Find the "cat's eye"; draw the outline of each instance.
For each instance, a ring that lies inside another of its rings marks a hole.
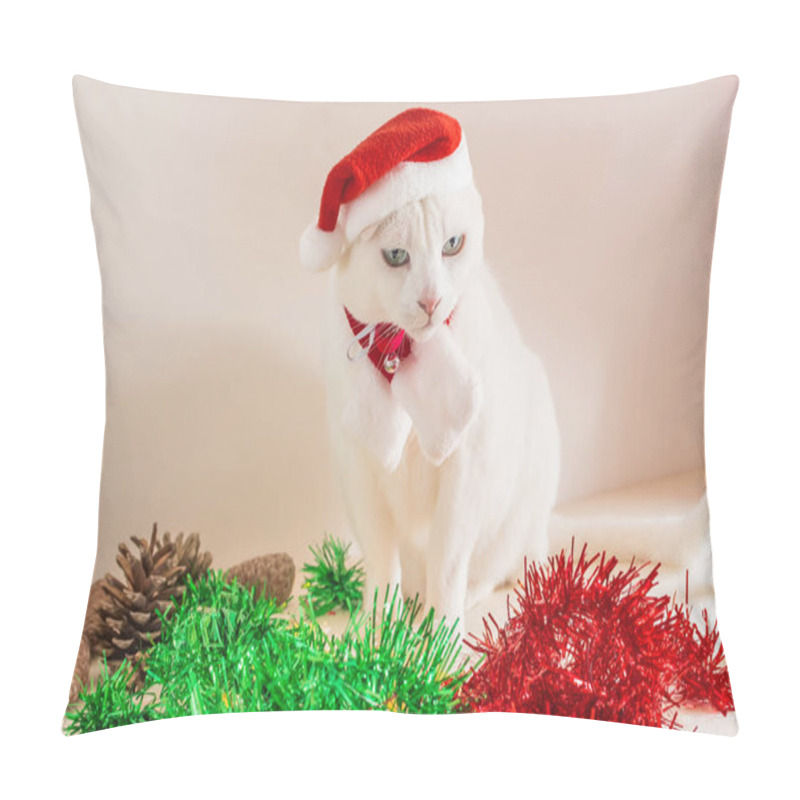
[[[383,258],[390,267],[399,267],[408,263],[410,259],[409,254],[405,249],[400,248],[382,249]]]
[[[454,256],[458,254],[463,247],[465,237],[464,234],[452,237],[445,242],[442,249],[442,256]]]

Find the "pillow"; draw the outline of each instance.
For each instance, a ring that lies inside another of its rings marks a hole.
[[[727,76],[687,86],[632,95],[555,100],[452,103],[299,103],[174,94],[115,86],[76,75],[75,104],[88,177],[102,283],[107,392],[97,559],[65,725],[68,734],[163,717],[245,710],[363,707],[426,713],[521,711],[731,734],[738,728],[714,607],[704,465],[703,400],[709,276],[720,187],[737,77]]]

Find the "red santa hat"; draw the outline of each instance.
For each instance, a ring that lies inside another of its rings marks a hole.
[[[318,220],[307,228],[301,237],[300,258],[305,267],[314,270],[328,269],[336,262],[345,244],[352,242],[360,232],[402,206],[432,194],[454,191],[472,183],[472,170],[465,138],[457,120],[441,112],[424,108],[411,108],[400,113],[381,126],[332,168],[327,177],[322,195]]]

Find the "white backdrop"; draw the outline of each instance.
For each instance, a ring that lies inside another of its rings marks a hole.
[[[382,795],[516,795],[699,797],[731,791],[783,797],[793,762],[792,676],[797,657],[794,581],[799,526],[789,502],[796,492],[797,412],[797,255],[796,50],[787,16],[792,4],[716,2],[519,4],[495,0],[480,17],[460,3],[407,2],[383,13],[375,3],[282,4],[270,11],[264,3],[79,2],[29,2],[0,12],[2,75],[2,291],[0,295],[4,375],[2,401],[5,641],[3,667],[7,735],[5,782],[19,783],[18,796],[114,791],[120,798],[195,786],[201,798],[249,789],[265,793]],[[436,719],[353,713],[273,714],[166,721],[67,740],[58,733],[94,561],[104,397],[100,288],[70,81],[76,72],[123,84],[206,94],[312,100],[505,99],[624,93],[678,85],[732,72],[740,76],[722,192],[712,273],[706,405],[706,452],[717,601],[741,731],[735,740],[544,717],[500,716]]]

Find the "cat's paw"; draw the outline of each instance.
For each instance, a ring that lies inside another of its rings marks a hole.
[[[389,472],[394,472],[400,461],[413,423],[406,411],[402,408],[386,386],[377,382],[384,380],[372,374],[372,367],[361,364],[359,374],[361,379],[360,383],[354,383],[353,390],[342,410],[340,421],[343,429],[358,442]]]
[[[482,389],[477,371],[470,365],[447,330],[442,330],[433,339],[419,345],[395,377],[392,391],[409,415],[423,452],[429,460],[437,466],[444,462],[457,448],[464,434],[477,415],[482,403]]]

